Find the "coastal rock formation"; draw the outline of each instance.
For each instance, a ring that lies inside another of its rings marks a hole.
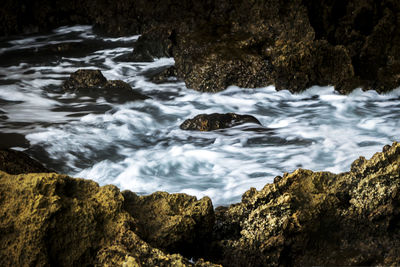
[[[141,100],[149,98],[133,90],[130,85],[122,81],[118,80],[107,80],[103,75],[100,70],[79,69],[75,72],[71,74],[69,79],[65,81],[63,85],[63,89],[68,92],[76,93],[82,95],[93,95],[97,97],[103,96],[107,100],[113,102],[119,102]]]
[[[179,127],[183,130],[211,131],[221,129],[229,128],[248,123],[258,124],[261,125],[261,123],[254,117],[250,115],[241,115],[233,113],[220,114],[218,113],[214,113],[212,114],[200,114],[196,116],[192,119],[188,119],[183,122]]]
[[[45,173],[13,175],[0,171],[0,262],[2,266],[17,265],[50,265],[65,266],[80,265],[113,266],[117,265],[138,266],[189,266],[194,265],[180,254],[197,259],[195,266],[217,266],[198,257],[217,263],[230,266],[376,265],[399,265],[400,258],[400,143],[384,146],[383,152],[377,153],[368,161],[363,156],[354,161],[349,172],[337,174],[299,169],[292,173],[276,177],[273,184],[268,184],[258,192],[254,187],[244,194],[240,203],[218,208],[214,212],[209,197],[198,200],[188,195],[157,192],[148,196],[140,196],[128,191],[121,192],[113,185],[100,187],[93,181],[73,178],[53,173]],[[16,158],[0,158],[5,162]]]
[[[327,172],[315,172],[299,169],[291,174],[286,174],[282,177],[276,177],[273,184],[267,184],[262,190],[258,191],[252,188],[243,195],[241,203],[217,209],[214,236],[216,240],[212,251],[220,251],[215,257],[214,261],[231,266],[296,266],[319,265],[324,266],[333,265],[338,266],[361,265],[399,265],[400,259],[400,144],[395,143],[391,146],[385,146],[384,152],[377,153],[369,160],[361,157],[353,163],[350,172],[335,174]]]
[[[197,200],[193,197],[182,195],[169,195],[163,192],[154,203],[130,193],[129,201],[125,202],[125,198],[115,186],[100,187],[93,181],[71,178],[64,175],[39,173],[35,174],[13,175],[0,171],[0,266],[46,266],[50,265],[65,266],[85,266],[89,265],[104,266],[166,266],[217,266],[199,259],[194,265],[178,254],[168,254],[144,241],[141,237],[143,236],[155,244],[170,245],[180,241],[186,241],[186,237],[195,236],[203,226],[211,227],[213,220],[213,209],[209,199]],[[155,207],[163,201],[169,204],[169,210],[160,209],[162,220],[152,221],[151,214],[142,212],[148,212],[147,207]],[[143,233],[146,223],[159,227],[156,231]],[[142,200],[146,203],[144,207],[139,206]],[[123,208],[129,206],[129,213]]]
[[[246,87],[258,87],[274,84],[278,90],[287,89],[293,92],[300,92],[313,85],[333,85],[341,93],[346,94],[358,87],[365,89],[374,89],[381,93],[400,87],[400,2],[393,0],[306,1],[302,0],[286,1],[228,1],[128,0],[115,2],[105,1],[70,1],[66,2],[43,0],[30,1],[24,0],[13,1],[7,0],[0,8],[0,35],[43,30],[62,25],[81,23],[92,23],[100,32],[115,35],[142,34],[135,47],[132,59],[149,61],[152,57],[171,56],[175,58],[178,77],[184,80],[189,88],[210,92],[220,91],[231,85]]]

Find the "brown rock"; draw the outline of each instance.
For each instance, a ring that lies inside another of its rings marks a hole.
[[[275,266],[336,265],[340,266],[357,265],[397,265],[400,261],[400,215],[399,197],[400,183],[400,144],[394,143],[390,148],[386,148],[385,152],[377,153],[368,161],[363,158],[353,163],[351,172],[336,174],[325,172],[314,172],[300,169],[291,174],[286,174],[258,191],[253,188],[243,195],[242,202],[216,212],[216,224],[214,236],[218,240],[212,250],[221,253],[213,260],[231,266]]]
[[[147,99],[148,97],[133,90],[130,85],[120,80],[112,80],[108,81],[102,74],[100,70],[92,70],[80,69],[75,72],[71,74],[69,79],[64,82],[63,87],[64,90],[82,95],[89,95],[98,97],[102,96],[107,100],[111,102],[119,102],[141,100]]]
[[[170,194],[163,192],[157,192],[147,196],[138,196],[129,191],[123,192],[125,198],[124,207],[138,222],[138,227],[137,234],[144,240],[155,247],[174,253],[178,252],[184,255],[196,256],[201,255],[203,243],[210,238],[210,234],[214,223],[214,213],[211,201],[208,197],[197,200],[195,197],[183,194]]]
[[[15,176],[0,171],[0,266],[47,266],[51,265],[64,266],[85,266],[90,265],[107,266],[189,266],[193,265],[188,260],[177,254],[167,254],[145,242],[135,232],[145,223],[137,221],[147,216],[137,213],[145,210],[135,209],[135,218],[124,210],[124,197],[115,186],[108,186],[100,187],[93,181],[71,178],[65,175],[51,174],[27,174]],[[182,210],[189,205],[193,208],[192,218],[197,220],[197,227],[201,228],[200,223],[204,222],[201,218],[204,214],[200,205],[196,205],[192,199],[187,206],[184,200],[189,197],[183,196],[180,203],[173,207],[174,211]],[[171,213],[171,220],[167,220],[164,224],[160,221],[157,225],[166,227],[176,234],[183,232],[180,227],[184,226],[178,219],[174,221]],[[200,260],[194,265],[201,266],[217,266]],[[190,221],[188,211],[182,211],[182,219]],[[145,201],[148,208],[153,205],[149,201]],[[175,195],[175,199],[180,199],[179,195]],[[202,200],[210,205],[209,200]],[[169,196],[165,193],[161,198]]]
[[[183,130],[211,131],[221,129],[229,128],[240,125],[248,123],[258,124],[261,125],[261,123],[254,117],[250,115],[241,115],[233,113],[220,114],[218,113],[214,113],[212,114],[201,114],[196,116],[192,119],[185,120],[179,127]]]

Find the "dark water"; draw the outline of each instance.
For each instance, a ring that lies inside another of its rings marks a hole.
[[[362,93],[358,90],[348,97],[339,95],[330,87],[314,87],[299,95],[293,95],[286,91],[276,92],[274,88],[243,89],[232,86],[228,90],[216,94],[200,93],[186,88],[183,82],[155,84],[147,79],[150,73],[174,64],[173,58],[156,59],[154,63],[139,63],[125,62],[121,59],[132,51],[132,44],[139,36],[105,39],[94,34],[90,26],[62,27],[47,35],[23,37],[0,41],[0,145],[19,147],[58,171],[75,176],[93,179],[102,184],[112,183],[122,188],[141,193],[148,193],[159,190],[190,193],[199,197],[209,195],[217,205],[239,201],[242,193],[251,187],[260,188],[272,181],[275,176],[301,168],[339,172],[348,170],[352,161],[361,155],[369,157],[383,146],[399,139],[400,114],[399,89],[388,95],[378,95],[372,91]],[[60,86],[67,77],[79,68],[99,68],[108,79],[118,79],[129,83],[134,89],[151,97],[143,102],[109,103],[100,92],[89,95],[78,95],[65,93]],[[264,125],[250,131],[238,128],[219,132],[187,132],[179,129],[179,125],[186,119],[201,113],[231,112],[254,115]]]

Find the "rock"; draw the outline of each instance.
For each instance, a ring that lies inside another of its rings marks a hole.
[[[102,96],[107,100],[111,102],[119,102],[139,100],[143,100],[148,98],[148,97],[134,91],[129,84],[119,80],[112,80],[108,81],[103,75],[100,70],[94,70],[80,69],[75,72],[71,74],[69,79],[65,81],[62,87],[65,91],[79,94],[84,95],[93,95],[96,97]]]
[[[151,62],[155,58],[168,57],[172,57],[172,50],[174,39],[174,33],[171,29],[165,28],[157,28],[144,33],[139,38],[134,44],[132,60],[137,61]]]
[[[100,70],[98,70],[80,69],[70,75],[69,79],[64,82],[63,87],[64,90],[69,91],[77,92],[83,90],[98,89],[99,87],[103,87],[106,84],[107,80],[103,75]]]
[[[169,82],[178,81],[177,76],[177,71],[175,67],[174,66],[170,66],[172,67],[164,68],[161,70],[156,70],[155,72],[149,73],[145,73],[150,77],[150,81],[157,84],[165,83]]]
[[[211,257],[213,261],[232,266],[273,266],[338,265],[342,266],[357,265],[398,265],[400,261],[400,208],[399,204],[400,196],[400,144],[394,143],[390,148],[386,147],[384,152],[377,153],[369,160],[361,158],[353,163],[351,172],[336,174],[325,172],[314,172],[300,169],[275,179],[273,184],[267,184],[262,190],[258,191],[252,188],[243,195],[242,202],[229,207],[216,210],[216,219],[214,234],[215,242],[211,249],[214,253]]]
[[[109,80],[111,81],[107,81],[103,88],[104,92],[104,95],[107,100],[111,102],[121,102],[128,101],[143,100],[148,99],[148,97],[144,95],[133,90],[131,86],[128,84],[120,80]]]
[[[102,266],[193,266],[188,260],[177,254],[167,254],[143,241],[135,232],[145,222],[140,222],[140,218],[145,218],[145,214],[138,214],[142,209],[135,209],[135,218],[124,210],[124,197],[115,186],[110,185],[101,187],[93,181],[71,178],[65,175],[51,174],[36,174],[10,175],[0,170],[0,266],[47,266],[51,265],[64,266],[85,266],[89,265]],[[159,225],[170,229],[172,233],[180,233],[182,224],[177,220],[173,220],[175,210],[171,210],[171,220],[166,221],[164,225],[159,221]],[[206,215],[202,212],[201,205],[197,206],[193,198],[188,205],[193,207],[193,216],[198,222],[203,222],[201,216]],[[186,207],[185,201],[177,203],[173,208],[179,211]],[[200,266],[217,266],[199,259],[195,265]],[[151,206],[150,201],[146,201],[146,205]],[[182,214],[191,215],[183,210]],[[160,195],[161,199],[169,195]],[[188,198],[183,195],[182,200]]]
[[[254,117],[250,115],[241,115],[233,113],[220,114],[218,113],[211,114],[201,114],[196,116],[192,119],[185,120],[179,127],[183,130],[211,131],[221,129],[229,128],[248,123],[258,124],[261,125],[261,123]]]
[[[125,200],[124,205],[124,209],[128,211],[130,215],[138,221],[138,227],[137,234],[144,240],[153,246],[167,251],[171,253],[180,253],[187,256],[197,256],[202,254],[202,246],[206,240],[209,240],[214,222],[214,213],[212,204],[210,198],[206,197],[198,201],[195,197],[183,194],[170,194],[163,192],[157,192],[147,196],[139,196],[129,191],[123,192]]]
[[[53,172],[45,167],[37,161],[29,157],[29,156],[22,152],[10,149],[2,149],[0,152],[0,171],[2,171],[11,174],[35,173],[44,173]]]
[[[313,85],[333,85],[341,94],[347,94],[359,86],[365,90],[373,89],[380,93],[387,92],[400,86],[400,2],[392,0],[375,1],[371,0],[325,1],[310,0],[278,1],[222,1],[134,0],[124,0],[117,3],[72,0],[67,3],[54,3],[48,0],[34,2],[25,0],[7,1],[0,8],[0,35],[7,35],[29,31],[45,30],[53,27],[70,24],[93,24],[104,33],[115,35],[142,34],[135,46],[134,60],[148,61],[156,57],[172,55],[175,59],[178,77],[184,80],[189,88],[201,91],[214,92],[222,90],[231,84],[243,87],[261,87],[273,84],[279,89],[285,89],[298,93]]]

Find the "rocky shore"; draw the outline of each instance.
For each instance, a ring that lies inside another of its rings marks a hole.
[[[260,192],[253,188],[243,194],[242,202],[225,207],[214,208],[208,196],[200,199],[184,194],[172,194],[157,192],[147,196],[139,196],[129,191],[120,192],[117,187],[110,185],[101,187],[93,181],[74,178],[51,172],[19,151],[1,150],[0,193],[0,265],[5,266],[67,266],[84,265],[107,266],[190,266],[284,266],[325,265],[398,265],[400,261],[400,168],[400,144],[394,142],[368,160],[362,157],[354,161],[349,172],[337,174],[299,169],[292,173],[276,177],[273,184],[267,184]]]
[[[154,57],[173,56],[176,64],[174,74],[183,79],[188,87],[201,91],[214,92],[222,90],[231,85],[248,88],[261,87],[274,84],[278,90],[287,89],[293,92],[300,92],[314,85],[334,85],[338,92],[346,94],[359,86],[365,90],[373,89],[381,93],[387,92],[400,86],[400,3],[394,0],[308,1],[297,0],[288,2],[276,1],[195,1],[125,0],[116,2],[108,1],[57,1],[41,0],[31,1],[21,0],[15,1],[7,0],[0,8],[0,36],[26,32],[34,32],[46,30],[63,25],[80,23],[92,24],[102,33],[116,35],[143,34],[135,45],[131,58],[134,61],[140,60],[149,61]]]

